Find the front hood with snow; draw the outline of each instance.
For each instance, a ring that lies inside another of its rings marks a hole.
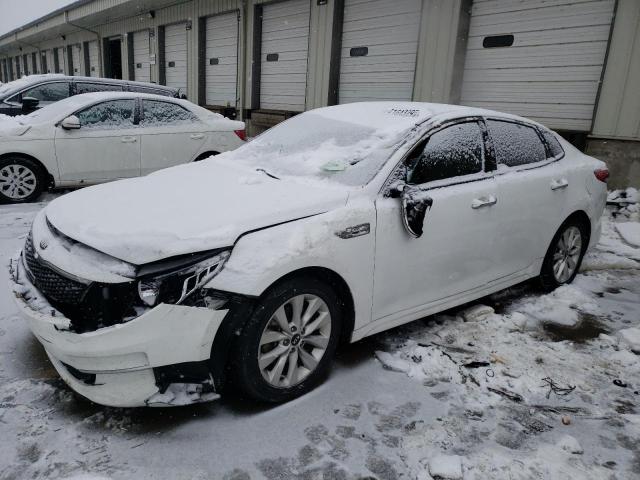
[[[102,252],[135,265],[140,265],[177,255],[230,246],[245,232],[328,211],[345,203],[349,193],[345,188],[285,179],[278,180],[261,173],[230,164],[226,161],[213,159],[206,161],[170,168],[144,177],[124,180],[79,190],[55,199],[46,207],[46,216],[53,226],[69,237]]]

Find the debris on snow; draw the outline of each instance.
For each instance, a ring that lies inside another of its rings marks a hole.
[[[620,343],[625,346],[634,353],[640,355],[640,328],[634,328],[621,329],[618,333],[620,339]]]
[[[480,321],[485,319],[494,313],[494,309],[490,306],[479,304],[481,305],[475,305],[466,309],[461,312],[462,317],[468,322],[475,321]]]
[[[434,480],[460,480],[463,478],[461,457],[456,455],[439,455],[430,459],[428,463],[429,473]]]
[[[565,451],[572,454],[581,454],[585,452],[579,442],[573,436],[565,435],[555,444],[560,448]]]

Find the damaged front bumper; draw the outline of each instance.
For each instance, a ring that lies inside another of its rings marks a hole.
[[[174,406],[213,400],[218,398],[208,366],[211,358],[214,339],[229,310],[212,310],[208,308],[161,304],[128,322],[84,333],[75,333],[69,330],[70,321],[52,307],[27,278],[21,257],[10,260],[10,287],[14,294],[16,305],[32,331],[43,346],[59,374],[72,389],[90,400],[103,405],[118,407],[157,406]]]

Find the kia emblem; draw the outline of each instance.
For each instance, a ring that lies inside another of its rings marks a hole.
[[[40,248],[43,250],[45,250],[48,246],[48,244],[46,240],[41,240],[39,244]]]

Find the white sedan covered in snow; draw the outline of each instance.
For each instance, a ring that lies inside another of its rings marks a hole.
[[[76,391],[101,404],[123,406],[180,404],[216,398],[230,383],[261,401],[283,402],[315,388],[327,374],[338,343],[349,342],[479,298],[536,276],[547,289],[573,281],[587,248],[597,242],[605,200],[607,171],[604,163],[583,154],[541,125],[511,115],[454,106],[416,103],[365,103],[324,108],[303,113],[273,128],[245,146],[205,162],[172,168],[144,177],[84,189],[55,199],[37,216],[20,257],[11,262],[11,276],[17,304],[63,379]]]
[[[244,138],[244,123],[229,119],[186,101],[165,96],[128,92],[100,92],[74,96],[49,105],[28,115],[19,117],[4,117],[0,122],[0,201],[16,203],[33,201],[45,188],[82,186],[117,179],[140,176],[159,169],[205,158],[241,146]]]

